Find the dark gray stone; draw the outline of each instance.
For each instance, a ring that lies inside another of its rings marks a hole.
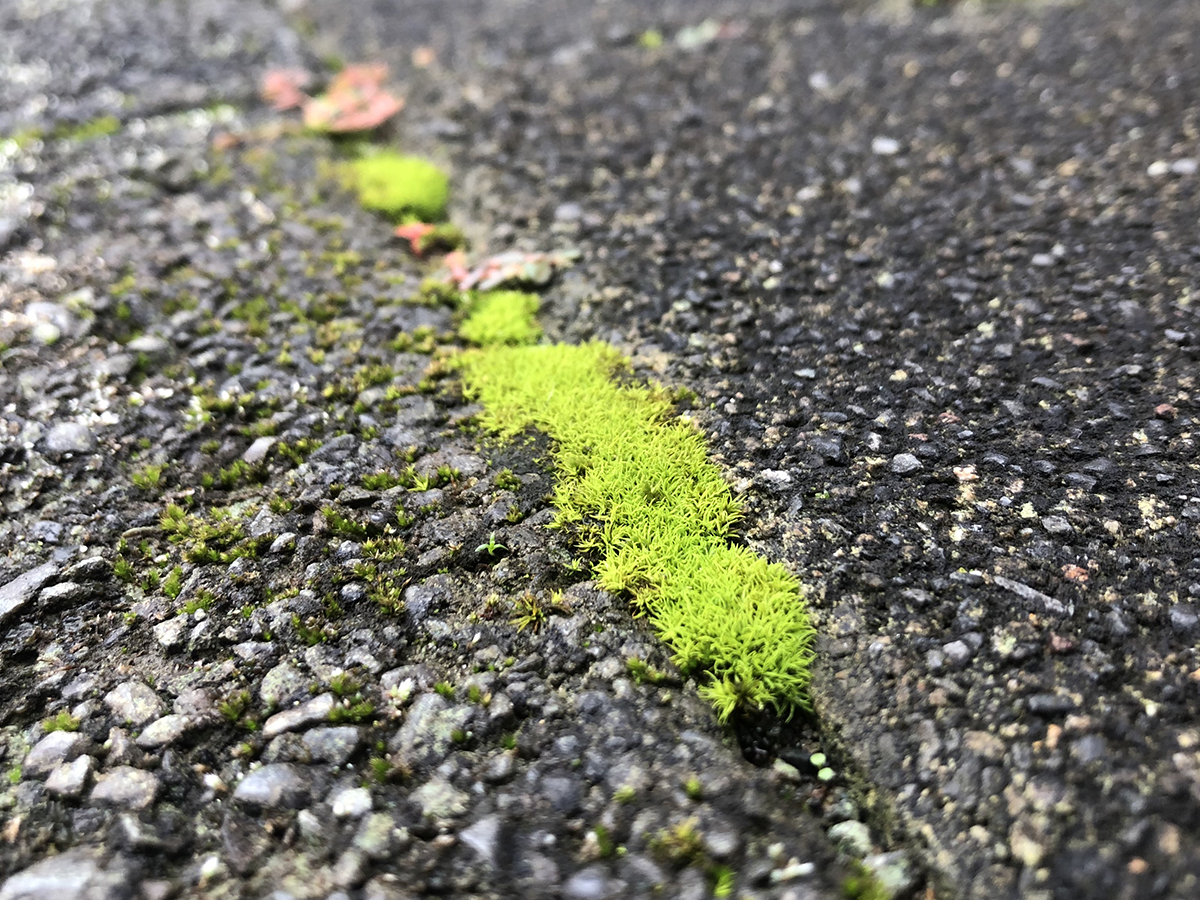
[[[58,566],[51,562],[47,562],[19,576],[0,587],[0,624],[19,611],[31,601],[45,585],[58,574]]]

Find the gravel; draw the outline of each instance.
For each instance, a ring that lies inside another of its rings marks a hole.
[[[0,11],[0,136],[0,207],[0,751],[9,779],[0,795],[0,897],[707,897],[727,869],[739,897],[839,897],[863,866],[887,897],[1195,896],[1196,659],[1194,446],[1195,290],[1197,16],[1189,3],[1005,6],[893,15],[893,5],[603,3],[584,12],[554,0],[523,7],[378,2],[349,17],[337,3],[268,4],[89,1],[83,8],[11,4]],[[477,411],[430,364],[423,335],[452,344],[453,311],[415,301],[430,264],[412,258],[328,176],[343,147],[286,130],[253,96],[264,67],[385,56],[409,103],[389,139],[438,158],[454,172],[453,214],[479,250],[581,248],[582,260],[546,292],[544,322],[552,336],[615,340],[641,374],[695,389],[691,414],[747,506],[744,540],[804,577],[822,630],[812,718],[748,717],[724,729],[625,602],[596,588],[551,519],[545,442],[499,447],[464,426]],[[510,622],[523,593],[562,591],[567,608],[535,631]],[[420,492],[363,481],[410,465],[425,477],[448,465],[460,474]],[[172,506],[185,513],[192,538],[162,528]],[[493,533],[510,551],[498,561],[473,551]],[[633,677],[633,656],[663,674],[658,683]],[[82,136],[107,115],[114,133]],[[413,67],[420,44],[436,62]]]

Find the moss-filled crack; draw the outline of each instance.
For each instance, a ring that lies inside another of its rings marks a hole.
[[[708,459],[704,439],[693,423],[674,415],[669,397],[659,388],[622,384],[613,378],[628,362],[607,343],[528,345],[537,333],[530,304],[516,301],[520,294],[497,294],[473,306],[462,332],[484,331],[482,317],[499,318],[498,304],[507,307],[509,317],[524,317],[530,330],[525,346],[511,346],[512,341],[471,339],[486,346],[457,355],[452,364],[461,374],[468,396],[483,402],[482,425],[501,436],[512,437],[531,427],[545,432],[557,443],[554,452],[559,477],[554,494],[558,526],[574,529],[580,548],[597,553],[596,578],[605,589],[627,594],[673,651],[676,663],[686,671],[706,671],[709,682],[700,688],[724,722],[735,711],[771,707],[784,714],[806,705],[814,634],[799,581],[787,570],[729,542],[742,512],[719,471]]]
[[[450,363],[462,376],[467,395],[483,402],[482,424],[502,436],[512,437],[529,428],[539,429],[555,440],[557,526],[571,528],[580,549],[597,555],[596,578],[605,589],[628,596],[671,649],[681,669],[704,674],[707,681],[699,690],[725,722],[737,710],[753,711],[769,707],[784,715],[806,705],[814,634],[800,581],[783,567],[730,542],[742,510],[716,466],[709,462],[703,436],[691,422],[674,415],[670,398],[661,389],[619,382],[612,377],[629,364],[613,347],[597,341],[580,346],[536,343],[543,334],[536,320],[538,296],[516,291],[461,292],[437,287],[429,297],[460,302],[464,313],[458,337],[478,348],[457,354]],[[378,150],[355,160],[348,174],[363,206],[400,221],[414,218],[427,222],[443,218],[449,180],[428,161]],[[416,243],[430,226],[422,224],[396,233]]]

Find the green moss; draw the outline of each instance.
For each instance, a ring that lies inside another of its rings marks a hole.
[[[854,865],[854,872],[846,877],[842,882],[841,889],[842,896],[848,900],[885,900],[892,896],[892,892],[869,870],[860,863]]]
[[[2,140],[8,140],[14,142],[18,150],[21,150],[33,143],[42,140],[44,136],[44,130],[37,127],[30,127],[21,129],[14,133],[4,136]]]
[[[349,539],[360,541],[368,536],[368,528],[349,517],[344,515],[333,506],[325,506],[321,511],[330,529],[336,534]]]
[[[218,704],[218,711],[228,722],[237,722],[246,712],[249,708],[251,703],[251,696],[249,691],[243,690],[231,694],[223,701]]]
[[[538,632],[548,617],[547,609],[538,596],[528,592],[518,597],[514,604],[514,615],[510,620],[510,624],[516,626],[518,631],[523,631],[528,628],[535,633]]]
[[[60,136],[79,141],[85,141],[114,134],[119,131],[121,126],[120,122],[116,117],[109,115],[96,118],[64,131]]]
[[[269,331],[269,317],[273,311],[270,303],[264,296],[259,296],[236,305],[231,312],[233,318],[247,323],[247,330],[251,337],[265,337]]]
[[[559,476],[553,499],[558,512],[557,525],[575,530],[580,548],[599,554],[595,577],[609,591],[627,593],[674,651],[674,662],[686,671],[706,670],[710,681],[700,690],[725,721],[736,708],[753,709],[769,706],[784,714],[805,705],[814,634],[799,583],[787,570],[729,542],[742,512],[717,468],[708,461],[703,436],[690,422],[673,417],[669,398],[657,388],[617,384],[611,376],[627,367],[624,359],[607,344],[591,343],[582,346],[546,345],[527,347],[493,346],[461,354],[452,364],[461,372],[468,395],[483,402],[482,426],[509,438],[532,426],[545,432],[558,443],[554,453]]]
[[[648,49],[656,49],[662,46],[664,39],[661,32],[653,28],[642,33],[638,38],[638,42],[641,47]]]
[[[182,591],[183,583],[183,569],[179,566],[175,566],[168,575],[162,586],[165,594],[172,600],[176,599]]]
[[[495,476],[494,483],[497,489],[514,491],[518,489],[522,486],[522,482],[520,478],[514,474],[510,469],[506,469],[502,470]]]
[[[216,598],[210,591],[201,589],[193,599],[189,600],[177,610],[177,614],[184,614],[191,615],[201,610],[207,610],[211,608]]]
[[[648,842],[651,850],[661,859],[677,867],[682,867],[695,862],[703,862],[706,858],[703,836],[698,827],[698,821],[693,817],[668,828],[661,829]]]
[[[266,479],[268,474],[265,466],[249,464],[240,459],[236,459],[227,467],[220,470],[216,473],[206,473],[201,476],[200,482],[202,486],[209,489],[216,488],[230,490],[244,482],[253,483],[263,483]]]
[[[58,713],[56,716],[43,720],[43,727],[46,732],[61,731],[73,732],[78,730],[80,726],[80,720],[64,710]]]
[[[631,678],[638,684],[660,685],[669,681],[669,676],[637,657],[626,658],[627,670]]]
[[[394,473],[385,471],[380,471],[375,473],[364,475],[361,480],[361,484],[366,490],[375,491],[385,491],[400,484],[401,478]]]
[[[121,123],[115,116],[107,115],[76,124],[60,123],[49,132],[50,139],[56,139],[81,142],[112,135],[120,130]],[[40,140],[46,137],[46,132],[39,128],[28,128],[9,137],[21,148],[36,140]]]
[[[501,344],[518,345],[535,343],[542,336],[542,331],[533,318],[539,308],[539,299],[536,295],[514,291],[492,291],[475,294],[469,302],[467,316],[459,330],[461,337],[474,344],[485,346]]]
[[[122,555],[117,555],[114,560],[113,565],[113,571],[115,576],[120,580],[124,582],[129,583],[134,580],[135,574],[133,565]]]
[[[369,589],[368,596],[387,613],[398,615],[405,611],[405,604],[403,600],[403,591],[408,582],[401,580],[406,573],[405,569],[401,567],[390,574],[380,576]]]
[[[396,220],[411,216],[423,221],[436,221],[444,216],[449,190],[448,178],[436,165],[422,158],[384,152],[359,159],[351,163],[350,178],[358,194],[360,203],[366,208],[380,212]]]

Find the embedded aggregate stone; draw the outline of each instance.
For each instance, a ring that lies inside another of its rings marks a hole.
[[[124,723],[135,727],[144,725],[162,715],[166,707],[153,689],[139,681],[131,681],[120,684],[104,696],[104,704]]]
[[[354,726],[313,727],[302,734],[302,742],[313,762],[322,762],[337,766],[344,765],[353,755],[358,748],[362,738],[361,730]]]
[[[383,813],[374,813],[365,817],[356,831],[352,845],[370,858],[377,860],[387,857],[391,852],[406,850],[409,840],[406,829],[398,828],[390,815]]]
[[[73,581],[63,581],[45,588],[38,595],[37,602],[40,607],[56,608],[63,605],[84,600],[93,593],[91,586],[87,586]]]
[[[186,643],[186,633],[190,625],[190,618],[186,615],[181,614],[156,625],[152,629],[155,639],[164,649],[171,650],[175,649]]]
[[[862,858],[870,852],[872,845],[870,830],[866,824],[856,821],[846,821],[835,824],[828,829],[829,837],[848,854],[856,858]]]
[[[900,850],[887,853],[870,855],[863,858],[862,863],[865,869],[872,873],[885,898],[899,898],[907,895],[916,885],[916,874],[906,854]]]
[[[29,751],[22,764],[22,773],[27,778],[41,778],[47,776],[61,764],[70,762],[86,752],[91,743],[91,738],[85,733],[66,731],[55,731],[47,734]]]
[[[136,745],[140,748],[150,750],[169,746],[199,724],[193,717],[186,715],[168,714],[150,723],[140,732],[135,741]]]
[[[290,662],[282,662],[267,672],[260,685],[259,692],[262,703],[267,706],[280,706],[307,695],[309,680]]]
[[[279,808],[296,809],[303,807],[310,797],[311,785],[300,768],[288,763],[271,763],[263,766],[248,774],[238,785],[233,794],[234,799],[243,803],[271,809]]]
[[[478,854],[479,858],[492,867],[497,867],[502,821],[498,815],[488,815],[459,832],[460,840]]]
[[[405,721],[389,741],[389,749],[400,754],[412,765],[428,767],[435,765],[446,757],[455,744],[455,732],[465,729],[475,715],[474,708],[465,705],[451,707],[441,695],[434,693],[422,694],[413,702]]]
[[[302,704],[275,714],[266,721],[263,727],[263,736],[268,739],[282,733],[301,729],[309,725],[328,720],[329,716],[335,705],[335,699],[332,693],[324,693]]]
[[[413,792],[412,799],[420,808],[424,816],[434,819],[447,819],[459,816],[467,811],[470,799],[468,794],[455,788],[452,784],[440,778],[434,778]]]
[[[96,783],[88,797],[93,804],[113,806],[136,810],[147,808],[155,801],[162,783],[156,774],[126,765],[122,765],[109,769],[96,777]]]
[[[106,860],[104,852],[98,849],[81,847],[72,849],[40,861],[7,878],[0,887],[0,900],[125,900],[133,895],[137,878],[137,865],[119,853]]]
[[[563,896],[575,900],[608,900],[624,895],[625,884],[608,876],[601,866],[590,866],[572,875],[563,885]]]
[[[0,586],[0,624],[19,611],[35,597],[45,584],[57,575],[60,567],[55,563],[47,562],[28,571]]]
[[[62,422],[53,426],[47,434],[44,441],[46,449],[50,454],[61,456],[72,454],[84,454],[89,453],[95,449],[95,436],[91,428],[82,422]]]
[[[905,475],[909,475],[923,468],[921,461],[914,455],[910,453],[901,453],[893,457],[889,465],[890,470],[896,474]]]
[[[373,803],[370,791],[364,788],[348,788],[338,792],[330,798],[330,807],[335,817],[342,818],[358,818],[370,812]]]
[[[81,756],[70,762],[64,762],[57,766],[47,779],[45,786],[49,793],[65,797],[77,797],[81,795],[86,787],[96,762],[92,756]]]

